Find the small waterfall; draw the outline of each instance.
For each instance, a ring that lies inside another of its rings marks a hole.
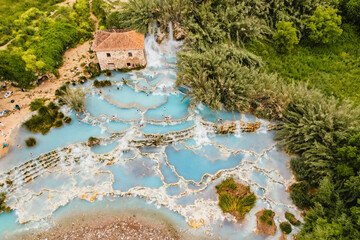
[[[174,35],[173,30],[173,26],[171,21],[170,20],[168,24],[169,36],[169,40],[171,41],[175,40],[173,38]]]
[[[197,145],[200,145],[204,143],[210,142],[210,141],[208,137],[208,132],[209,132],[207,128],[201,123],[201,119],[198,117],[197,119],[196,117],[196,122],[194,132],[194,140],[196,141]]]
[[[235,137],[240,138],[241,136],[241,132],[242,132],[241,128],[241,124],[240,121],[236,121],[236,125],[235,134],[234,132]]]
[[[161,50],[157,42],[156,41],[155,37],[153,34],[149,34],[151,35],[146,36],[145,41],[145,49],[147,61],[147,64],[148,66],[159,67],[162,65],[161,62]]]

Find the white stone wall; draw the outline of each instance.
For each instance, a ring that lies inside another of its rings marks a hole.
[[[146,61],[145,50],[128,50],[124,51],[106,51],[96,52],[97,57],[102,71],[103,70],[109,69],[109,63],[113,63],[115,67],[115,69],[128,67],[126,63],[130,63],[132,67],[133,66],[139,65],[144,66],[146,65]],[[131,52],[133,57],[129,57],[128,53]],[[110,57],[107,56],[107,53],[110,53]]]

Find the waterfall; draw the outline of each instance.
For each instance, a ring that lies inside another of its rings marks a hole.
[[[172,23],[170,20],[168,24],[169,36],[169,41],[173,41],[174,40],[173,37],[173,28]]]
[[[236,121],[236,122],[235,137],[240,138],[241,136],[241,131],[242,133],[240,121]]]
[[[158,67],[162,65],[161,62],[161,50],[157,42],[156,41],[155,37],[153,34],[149,34],[145,39],[145,49],[147,61],[147,65],[149,66]]]

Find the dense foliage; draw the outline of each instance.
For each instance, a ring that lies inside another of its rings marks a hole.
[[[276,24],[277,31],[278,32],[274,33],[273,38],[277,46],[279,52],[286,53],[290,52],[294,47],[296,45],[300,42],[297,36],[297,29],[292,26],[293,24],[292,22],[280,21]]]
[[[313,42],[326,44],[327,43],[332,43],[336,41],[338,37],[342,34],[342,29],[340,28],[341,22],[341,16],[337,15],[337,10],[330,7],[323,8],[319,6],[311,17],[309,22],[306,27],[309,31],[309,37]]]
[[[23,125],[30,131],[33,132],[40,132],[41,134],[45,134],[49,132],[52,127],[61,127],[62,125],[62,118],[64,117],[63,113],[59,112],[59,107],[55,104],[52,102],[47,105],[48,106],[43,106],[38,109],[38,113],[37,114],[32,116],[29,120],[25,121]]]
[[[73,7],[65,6],[57,6],[53,4],[62,1],[54,0],[42,0],[37,2],[28,0],[22,2],[18,1],[13,5],[6,0],[0,0],[6,2],[5,5],[9,12],[15,12],[12,16],[7,13],[0,11],[0,15],[6,15],[0,22],[0,24],[9,24],[5,26],[1,26],[1,30],[6,33],[6,40],[1,43],[4,44],[10,40],[5,50],[0,50],[0,70],[1,76],[0,80],[8,80],[20,87],[30,87],[37,80],[36,76],[51,73],[58,75],[57,68],[62,65],[62,57],[65,50],[92,37],[91,33],[94,29],[94,25],[90,17],[90,8],[88,0],[77,0]],[[5,38],[0,36],[1,40]],[[8,9],[10,5],[12,8]]]
[[[290,234],[292,230],[292,229],[291,225],[287,222],[282,222],[281,224],[280,222],[280,227],[281,231],[287,234]]]
[[[337,1],[325,0],[307,1],[287,0],[283,1],[269,0],[236,0],[220,1],[194,1],[181,10],[185,15],[177,14],[180,8],[172,9],[174,16],[180,17],[177,21],[186,32],[184,49],[179,53],[178,70],[178,85],[184,84],[192,88],[188,95],[194,104],[204,102],[214,109],[224,108],[230,110],[251,111],[257,116],[281,120],[277,138],[284,149],[297,156],[290,162],[298,182],[291,187],[291,198],[300,208],[305,209],[305,221],[298,239],[360,239],[360,234],[359,155],[360,109],[356,107],[360,99],[358,90],[360,85],[358,60],[360,55],[360,39],[356,28],[359,24],[359,0],[343,0]],[[160,22],[160,29],[169,18],[155,13],[157,2],[167,5],[167,1],[133,0],[123,6],[127,15],[115,12],[106,20],[125,19],[126,27],[146,31],[155,22]],[[236,201],[228,193],[220,197],[220,207],[224,210],[234,209]],[[301,224],[292,215],[286,216],[293,225]],[[274,50],[286,50],[287,54],[278,53]],[[347,98],[357,101],[356,105]]]

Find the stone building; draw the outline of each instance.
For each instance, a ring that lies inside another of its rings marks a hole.
[[[92,50],[96,52],[97,58],[99,62],[101,70],[107,70],[105,69],[113,70],[121,68],[132,68],[138,66],[146,66],[146,58],[144,46],[144,35],[139,33],[135,31],[119,30],[100,30],[96,32],[95,39],[92,46]]]

